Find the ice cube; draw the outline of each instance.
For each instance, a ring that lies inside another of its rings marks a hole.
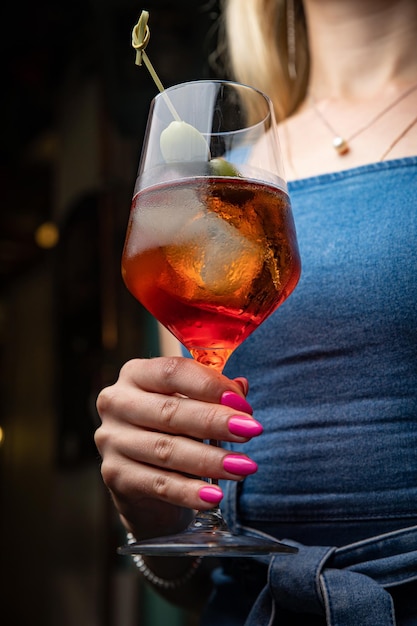
[[[175,204],[172,204],[172,198],[165,189],[155,190],[148,196],[142,195],[138,201],[138,205],[133,207],[131,219],[131,232],[129,239],[128,254],[132,255],[138,252],[155,247],[163,247],[177,241],[182,232],[186,229],[191,235],[194,221],[203,215],[205,207],[195,190],[189,188],[175,189]]]
[[[177,275],[183,291],[181,295],[187,299],[202,301],[206,300],[212,303],[221,303],[223,299],[229,306],[249,293],[252,282],[260,272],[264,259],[263,249],[260,244],[246,237],[234,226],[215,214],[210,213],[194,219],[186,225],[178,235],[176,245],[167,246],[165,250],[166,258]],[[180,285],[175,281],[173,288],[177,293]]]

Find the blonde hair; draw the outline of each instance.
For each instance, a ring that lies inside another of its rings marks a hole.
[[[277,118],[283,120],[294,112],[304,99],[308,81],[309,59],[306,26],[302,0],[294,0],[294,29],[296,56],[296,76],[293,80],[289,73],[287,0],[223,0],[222,12],[223,20],[223,35],[225,42],[228,68],[234,79],[257,88],[268,94],[274,105]]]

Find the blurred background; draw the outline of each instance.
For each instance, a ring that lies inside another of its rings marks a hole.
[[[151,39],[147,51],[165,86],[214,74],[208,59],[217,45],[218,2],[207,0],[150,0],[146,6],[131,0],[74,0],[70,1],[2,2],[0,44],[2,48],[0,258],[0,590],[0,621],[3,626],[192,626],[193,617],[166,604],[142,584],[129,559],[116,555],[116,547],[125,540],[100,476],[99,460],[92,438],[98,423],[94,402],[101,387],[114,381],[122,363],[132,357],[158,354],[155,323],[126,290],[120,278],[120,257],[148,108],[156,89],[145,67],[137,68],[130,35],[142,9],[150,10]]]

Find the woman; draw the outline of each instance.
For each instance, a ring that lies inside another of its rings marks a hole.
[[[417,3],[413,0],[302,0],[230,0],[223,6],[232,75],[271,94],[278,116],[304,272],[294,294],[234,353],[223,377],[183,357],[132,361],[123,368],[115,385],[102,391],[97,402],[102,421],[95,438],[103,459],[102,473],[126,529],[138,539],[177,531],[186,525],[194,508],[208,508],[223,497],[222,508],[236,531],[244,525],[297,544],[299,555],[272,558],[269,565],[255,559],[225,559],[223,564],[176,559],[146,559],[140,569],[172,601],[204,605],[202,624],[219,626],[293,624],[340,626],[417,625],[417,321],[415,287],[417,268]],[[224,493],[189,475],[209,475],[224,479]],[[197,440],[214,438],[227,442],[230,450],[209,448]]]

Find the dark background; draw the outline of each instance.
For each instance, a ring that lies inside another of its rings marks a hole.
[[[218,2],[207,0],[150,1],[146,7],[129,0],[90,0],[25,2],[1,3],[1,91],[0,102],[1,137],[0,274],[0,575],[0,623],[5,626],[152,626],[194,623],[193,618],[160,602],[140,582],[130,562],[116,555],[116,546],[124,540],[109,497],[102,484],[93,434],[98,422],[94,403],[100,387],[114,381],[121,364],[130,357],[158,354],[154,320],[129,296],[120,279],[120,257],[148,108],[156,89],[145,67],[137,68],[130,35],[143,7],[150,12],[151,39],[147,51],[164,85],[219,74],[208,60],[217,45]],[[58,236],[55,245],[38,239],[47,225]]]

